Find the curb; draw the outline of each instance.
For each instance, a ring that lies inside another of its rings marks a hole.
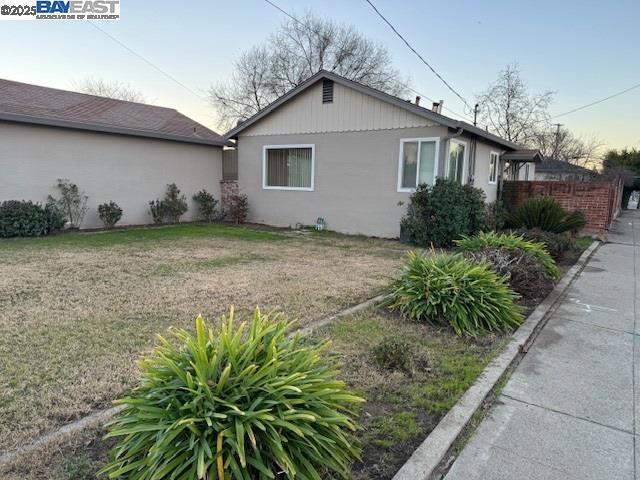
[[[601,243],[595,240],[582,254],[578,260],[558,283],[550,294],[542,301],[517,330],[503,351],[493,360],[487,366],[478,378],[441,420],[433,430],[394,476],[392,480],[431,480],[438,471],[438,468],[454,443],[459,437],[475,413],[482,405],[486,397],[493,389],[506,370],[512,365],[517,358],[521,349],[533,341],[556,305],[573,281],[581,272],[592,255]]]
[[[20,456],[31,452],[42,446],[54,441],[57,439],[70,434],[80,432],[89,427],[103,424],[110,420],[113,416],[122,410],[125,406],[117,406],[95,412],[43,435],[34,441],[21,447],[7,451],[0,455],[0,468],[11,462]],[[379,295],[356,305],[348,308],[328,317],[322,318],[314,322],[291,333],[304,335],[309,334],[317,329],[343,317],[366,309],[374,305],[386,297],[384,295]]]

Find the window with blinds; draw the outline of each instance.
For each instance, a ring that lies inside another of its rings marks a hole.
[[[314,149],[313,145],[296,145],[294,146],[268,146],[264,147],[264,161],[263,184],[264,188],[277,189],[302,190],[313,190]]]

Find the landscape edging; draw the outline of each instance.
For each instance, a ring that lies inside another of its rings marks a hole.
[[[578,260],[562,278],[551,292],[535,309],[518,329],[502,352],[490,362],[473,384],[440,421],[394,476],[392,480],[431,480],[449,451],[483,403],[488,394],[492,391],[504,373],[513,363],[524,348],[534,340],[542,325],[542,321],[546,319],[573,281],[579,275],[590,258],[601,243],[595,240],[582,254]]]

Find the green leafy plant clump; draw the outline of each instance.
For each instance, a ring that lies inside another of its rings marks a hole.
[[[326,344],[304,344],[298,336],[286,336],[292,322],[281,321],[280,315],[265,315],[256,310],[252,323],[235,326],[233,308],[230,315],[223,318],[218,333],[209,328],[201,317],[196,318],[196,337],[183,330],[173,330],[173,342],[159,337],[159,344],[150,355],[141,360],[141,381],[129,396],[119,401],[125,409],[110,423],[108,437],[118,437],[111,462],[101,471],[111,478],[146,479],[221,479],[245,480],[284,478],[319,479],[331,470],[346,477],[349,462],[359,454],[348,431],[355,429],[353,408],[364,400],[347,391],[343,382],[336,380],[337,369],[322,356]]]
[[[375,362],[382,368],[390,370],[399,370],[407,372],[411,372],[413,368],[413,361],[414,349],[411,343],[402,339],[391,337],[385,337],[380,343],[373,347],[372,352]]]
[[[69,224],[69,228],[76,229],[80,227],[88,210],[87,204],[88,198],[84,191],[80,190],[78,185],[66,179],[58,179],[56,186],[59,192],[60,197],[48,196],[48,204],[52,205],[60,212],[63,217]]]
[[[110,202],[98,205],[98,215],[105,227],[109,229],[114,227],[117,222],[121,219],[123,212],[121,208],[114,202],[110,200]]]
[[[587,222],[583,212],[575,211],[570,213],[564,210],[556,200],[551,197],[544,197],[531,199],[523,203],[508,215],[507,222],[510,227],[531,229],[538,228],[545,231],[555,233],[572,232],[576,232],[585,226]]]
[[[382,304],[393,310],[399,310],[405,317],[438,325],[449,325],[457,335],[477,335],[511,330],[519,325],[523,319],[520,307],[515,303],[519,296],[508,287],[506,278],[495,273],[487,263],[475,263],[459,254],[437,253],[433,251],[429,253],[410,252],[405,265],[399,277],[387,289],[388,297]]]
[[[409,243],[424,247],[448,247],[464,235],[471,235],[485,228],[486,217],[485,196],[482,190],[466,185],[462,185],[450,180],[438,179],[433,187],[425,185],[420,185],[411,197],[407,212],[401,223],[401,239]]]
[[[212,222],[216,219],[218,215],[217,206],[218,202],[211,193],[204,189],[198,192],[192,197],[194,201],[198,204],[199,212],[202,219],[207,222]]]
[[[149,202],[149,211],[155,224],[167,223],[178,223],[182,215],[188,211],[188,207],[187,200],[185,195],[181,195],[181,191],[175,183],[168,184],[164,199],[157,199]]]
[[[54,204],[47,204],[44,208],[40,204],[29,201],[22,201],[11,200],[0,203],[0,237],[21,237],[46,235],[53,231],[63,228],[64,224],[64,219]]]
[[[513,234],[489,232],[482,232],[472,237],[465,237],[457,241],[456,244],[458,251],[467,252],[483,250],[487,248],[496,248],[510,250],[514,251],[519,250],[535,256],[544,266],[549,277],[552,278],[559,278],[560,272],[553,259],[546,250],[544,244],[527,240],[522,236]]]
[[[567,252],[577,249],[577,246],[574,240],[568,237],[567,233],[555,233],[542,230],[538,228],[532,229],[520,229],[513,232],[519,235],[522,235],[525,239],[544,244],[545,248],[554,259],[559,259]]]

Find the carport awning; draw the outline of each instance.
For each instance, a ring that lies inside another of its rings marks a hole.
[[[537,163],[541,162],[544,158],[542,154],[539,150],[535,149],[522,149],[520,150],[515,150],[510,152],[504,153],[501,157],[502,160],[512,163],[525,163],[532,162]]]

